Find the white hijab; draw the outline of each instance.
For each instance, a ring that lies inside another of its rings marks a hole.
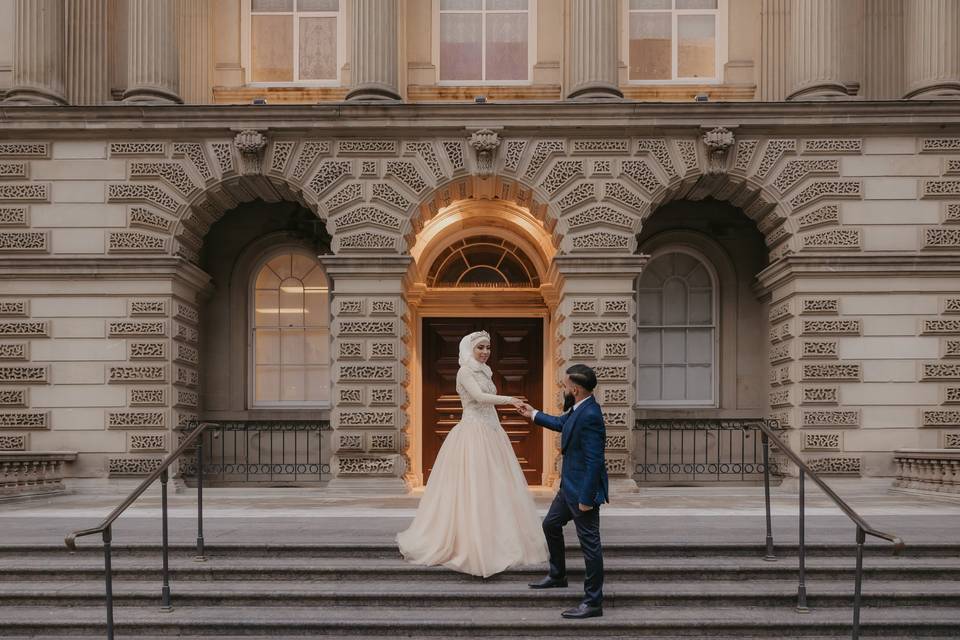
[[[492,378],[492,371],[489,366],[484,363],[479,362],[474,356],[473,349],[479,342],[484,341],[490,342],[490,335],[485,331],[477,331],[464,336],[460,342],[459,347],[459,364],[461,368],[466,368],[471,371],[476,372],[482,372],[487,378]]]

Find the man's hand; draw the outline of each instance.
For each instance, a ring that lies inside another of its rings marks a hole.
[[[530,405],[526,403],[520,403],[516,410],[525,418],[532,419],[534,408]]]
[[[594,507],[580,503],[578,506],[579,506],[579,510],[582,512],[586,512],[591,511]]]

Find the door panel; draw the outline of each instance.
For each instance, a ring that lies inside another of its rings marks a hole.
[[[542,358],[543,323],[541,318],[493,318],[477,319],[455,318],[424,318],[422,330],[423,342],[423,445],[424,475],[427,479],[445,437],[461,418],[462,408],[456,389],[459,343],[463,336],[474,331],[485,330],[491,335],[492,354],[489,362],[499,394],[520,397],[536,407],[542,406],[543,363]],[[509,406],[497,406],[500,421],[508,435],[529,485],[542,482],[542,428],[533,425]]]

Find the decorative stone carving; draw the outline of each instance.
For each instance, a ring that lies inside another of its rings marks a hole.
[[[237,133],[234,139],[234,144],[237,150],[240,153],[241,165],[240,175],[256,175],[262,173],[262,162],[265,149],[267,145],[267,141],[262,132],[255,130],[248,129]]]
[[[637,151],[640,153],[646,153],[652,156],[661,167],[664,172],[670,179],[679,176],[671,158],[666,140],[659,138],[642,138],[637,140]]]
[[[802,404],[839,404],[839,387],[833,386],[804,386],[802,389]]]
[[[166,381],[167,371],[166,366],[113,366],[109,368],[108,379],[110,383],[164,382]]]
[[[760,141],[752,138],[747,140],[740,140],[736,143],[735,152],[735,160],[733,170],[744,173],[748,170]]]
[[[594,183],[585,182],[581,182],[572,189],[556,202],[558,207],[561,211],[566,211],[587,201],[595,199],[596,187]]]
[[[166,438],[166,434],[130,434],[129,439],[129,451],[167,451]]]
[[[0,388],[0,407],[6,408],[15,407],[27,407],[29,402],[28,398],[29,394],[26,388],[13,389],[9,388]]]
[[[602,396],[602,404],[607,405],[628,404],[628,390],[623,387],[614,387],[606,386],[601,390]]]
[[[108,323],[108,333],[111,337],[132,336],[167,336],[167,326],[165,321],[118,321]]]
[[[627,380],[627,367],[621,366],[610,366],[601,365],[593,367],[598,380],[598,381],[607,382],[613,381],[622,382]]]
[[[162,155],[166,154],[166,142],[113,142],[109,144],[109,156],[127,156]]]
[[[950,224],[960,223],[960,203],[946,203],[944,207],[943,223]]]
[[[500,145],[500,139],[497,133],[489,129],[482,129],[473,132],[469,140],[469,145],[476,151],[476,158],[478,175],[482,177],[486,177],[492,174],[496,151]]]
[[[527,141],[522,139],[510,139],[505,142],[504,161],[503,168],[508,171],[512,172],[516,172],[519,168],[525,149],[526,151]]]
[[[171,219],[156,213],[144,207],[131,207],[128,214],[128,219],[130,226],[137,227],[169,233],[173,229],[174,221]]]
[[[644,160],[625,160],[621,162],[621,172],[649,194],[654,195],[660,192],[664,188],[663,184],[654,172]]]
[[[131,388],[129,391],[129,404],[132,406],[162,406],[166,404],[166,388]]]
[[[960,380],[960,363],[923,363],[922,368],[922,378],[925,380]]]
[[[802,319],[802,335],[860,335],[862,331],[860,320],[848,319],[838,319],[822,320]]]
[[[8,365],[0,366],[0,384],[47,384],[49,372],[47,366]]]
[[[363,359],[363,344],[360,342],[340,342],[338,345],[338,359]]]
[[[369,232],[362,232],[343,236],[339,238],[339,248],[346,250],[388,250],[395,251],[397,248],[397,238],[379,233]]]
[[[831,364],[811,363],[802,365],[802,377],[806,380],[851,380],[855,381],[861,379],[861,365],[854,363],[841,363]]]
[[[571,335],[626,335],[628,331],[627,323],[622,321],[611,321],[573,321]]]
[[[946,228],[932,227],[923,229],[923,249],[956,249],[960,248],[960,228]]]
[[[108,253],[164,253],[168,251],[168,239],[146,233],[131,231],[118,231],[108,233]]]
[[[769,360],[771,364],[775,364],[793,359],[792,352],[791,343],[784,343],[771,347],[769,354]]]
[[[44,231],[7,231],[5,232],[0,232],[0,252],[23,253],[46,253],[49,251],[48,244],[48,234]]]
[[[808,139],[804,141],[803,148],[803,152],[813,154],[819,153],[840,154],[861,154],[863,150],[863,139],[859,138],[826,138],[822,139]]]
[[[206,182],[213,179],[213,174],[202,144],[198,142],[173,142],[173,153],[174,157],[184,157],[188,159],[195,170],[202,180]]]
[[[707,175],[719,175],[726,172],[726,167],[729,151],[734,143],[734,135],[730,130],[723,127],[717,127],[704,134],[702,139],[705,146],[708,150],[708,162]],[[755,143],[755,141],[749,141]]]
[[[861,458],[852,456],[836,456],[834,457],[828,457],[812,458],[805,460],[806,463],[811,470],[822,475],[859,475],[861,472]]]
[[[814,160],[796,159],[786,162],[777,176],[772,183],[773,188],[782,194],[790,190],[810,175],[839,175],[839,160],[833,159],[818,159]]]
[[[338,388],[338,404],[343,405],[358,405],[363,404],[363,389],[356,387]]]
[[[960,494],[960,485],[957,481],[957,476],[960,471],[960,454],[947,446],[942,450],[926,450],[908,449],[894,451],[894,462],[897,468],[893,487],[897,489],[908,489],[912,492],[919,491],[935,494]]]
[[[854,427],[859,425],[860,421],[860,414],[859,410],[804,410],[802,416],[803,426],[815,426]]]
[[[361,427],[375,426],[382,427],[395,425],[395,413],[392,411],[341,411],[339,415],[340,426]]]
[[[834,314],[839,312],[839,298],[804,298],[801,303],[802,309],[801,314]]]
[[[128,342],[128,357],[132,360],[165,360],[167,356],[166,342]]]
[[[162,465],[163,459],[159,457],[141,458],[126,457],[120,458],[108,458],[108,472],[110,477],[127,476],[146,476],[157,470]]]
[[[448,161],[454,173],[459,173],[465,169],[465,160],[463,146],[461,140],[446,140],[441,143]]]
[[[337,315],[360,315],[364,314],[365,305],[363,298],[345,298],[341,297],[336,300]]]
[[[801,357],[812,359],[829,359],[838,357],[838,342],[832,341],[802,341]]]
[[[925,319],[922,323],[922,333],[925,335],[960,335],[960,319]]]
[[[0,450],[7,451],[22,451],[27,449],[27,435],[14,435],[0,434]]]
[[[538,173],[548,159],[554,155],[564,153],[565,149],[565,144],[563,140],[541,140],[536,143],[524,175],[529,179],[533,179]]]
[[[960,298],[950,297],[944,299],[943,309],[943,313],[948,314],[960,313]]]
[[[370,405],[391,405],[396,403],[396,389],[393,387],[375,387],[370,389]]]
[[[923,181],[921,197],[925,199],[946,198],[960,198],[960,179],[935,179]]]
[[[813,433],[807,432],[803,434],[803,450],[807,451],[828,450],[834,450],[839,451],[841,448],[841,433]]]
[[[619,234],[601,231],[597,231],[575,236],[572,240],[572,249],[577,250],[628,250],[630,246],[630,238]]]
[[[375,341],[370,344],[370,359],[396,359],[396,345],[392,342],[383,342]]]
[[[196,185],[185,170],[180,162],[172,161],[158,161],[139,161],[131,162],[129,172],[131,178],[157,178],[161,179],[185,196],[189,196],[198,189]]]
[[[567,185],[573,180],[584,175],[585,170],[583,160],[559,160],[553,164],[550,170],[540,184],[541,188],[552,195]]]
[[[108,185],[108,202],[145,202],[175,214],[180,207],[181,202],[157,185],[145,183],[119,183]]]
[[[199,386],[199,372],[192,368],[178,365],[179,366],[174,366],[174,384],[186,386],[195,388]]]
[[[25,206],[18,206],[16,207],[0,207],[0,227],[25,227],[29,226],[29,209]]]
[[[330,150],[330,146],[328,141],[308,141],[303,143],[299,154],[297,160],[291,173],[291,177],[297,180],[301,180],[306,174],[318,156],[322,154],[328,154]]]
[[[949,386],[944,388],[944,404],[955,404],[960,403],[960,387],[951,387]]]
[[[390,457],[346,457],[340,456],[337,461],[338,471],[340,475],[394,475],[394,460]]]
[[[0,429],[49,429],[49,413],[45,411],[35,412],[18,411],[16,412],[0,412]]]
[[[344,321],[339,324],[339,335],[371,335],[378,336],[387,335],[392,336],[396,335],[396,323],[392,320],[362,320],[358,321]]]
[[[796,152],[796,140],[792,139],[771,139],[767,143],[760,161],[754,173],[756,179],[761,180],[765,178],[770,171],[787,152]]]
[[[771,391],[768,395],[769,406],[774,407],[792,406],[791,394],[790,389],[781,389],[779,390]]]
[[[320,163],[317,171],[307,184],[307,187],[318,197],[324,193],[343,178],[352,174],[352,162],[345,160],[326,160]]]
[[[413,206],[412,202],[387,183],[374,183],[372,186],[372,194],[373,198],[395,207],[404,213]]]
[[[338,369],[338,381],[391,381],[395,379],[394,365],[341,365]]]
[[[594,359],[596,356],[596,344],[592,342],[574,342],[572,345],[572,359],[585,360]]]
[[[108,428],[115,429],[140,428],[164,428],[166,421],[165,411],[117,411],[108,413]]]
[[[944,433],[944,448],[951,449],[960,449],[960,431],[955,433]]]

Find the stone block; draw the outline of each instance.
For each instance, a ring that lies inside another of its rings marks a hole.
[[[934,156],[915,157],[911,156],[886,156],[874,155],[868,156],[844,157],[840,159],[841,174],[845,177],[872,177],[879,176],[883,177],[898,176],[939,176],[941,172],[941,159]]]
[[[63,180],[52,183],[52,201],[67,203],[105,203],[105,185],[104,181]]]
[[[124,317],[126,313],[126,300],[121,298],[92,298],[70,297],[43,297],[32,300],[32,316],[47,318],[90,317]]]
[[[922,315],[935,315],[939,313],[940,305],[939,296],[933,294],[927,295],[895,294],[891,293],[878,295],[845,295],[842,300],[844,314],[853,316],[874,315],[889,315],[892,309],[902,310],[909,309],[911,313]]]
[[[106,380],[105,365],[101,363],[77,362],[53,362],[51,366],[51,384],[103,384]]]
[[[915,316],[865,316],[862,320],[862,335],[867,336],[915,336],[917,332],[917,321]]]
[[[106,336],[106,324],[102,319],[92,318],[63,318],[61,319],[55,319],[50,322],[51,330],[51,337],[56,338],[102,338]]]
[[[126,433],[97,430],[60,430],[53,432],[38,432],[31,435],[31,446],[37,450],[68,450],[80,452],[121,453],[126,451]]]
[[[865,430],[870,429],[884,429],[889,428],[910,429],[919,428],[920,412],[916,406],[868,406],[861,409],[861,428]]]
[[[918,196],[919,191],[918,180],[913,178],[899,178],[876,177],[864,179],[864,200],[915,200]]]
[[[103,254],[105,250],[105,236],[103,231],[99,229],[52,229],[52,252],[58,254]]]
[[[863,150],[865,155],[916,155],[918,146],[916,138],[911,136],[906,136],[902,137],[865,137]]]
[[[126,227],[127,223],[126,209],[123,205],[105,204],[40,204],[31,206],[31,217],[34,227],[80,227],[101,228]]]
[[[863,251],[915,251],[919,248],[920,242],[918,234],[902,226],[881,226],[869,226],[862,229],[861,240]]]
[[[909,201],[892,200],[888,201],[849,201],[841,203],[840,210],[840,218],[842,223],[848,225],[870,225],[874,224],[897,225],[930,224],[939,224],[941,216],[940,203],[929,201]]]
[[[915,360],[874,360],[862,362],[863,382],[914,382],[917,378],[917,366]]]
[[[68,160],[37,161],[33,162],[31,168],[31,178],[39,180],[71,181],[88,180],[122,180],[126,178],[126,169],[125,162],[121,160]],[[57,191],[54,186],[55,201]]]
[[[908,428],[900,428],[878,429],[865,428],[857,430],[851,430],[844,433],[844,445],[846,451],[867,452],[889,452],[899,448],[912,447],[918,446],[918,438],[916,430]]]
[[[105,421],[104,410],[99,408],[59,408],[50,410],[51,430],[104,430]]]
[[[36,340],[31,347],[31,356],[33,361],[38,362],[67,361],[117,361],[126,359],[124,341],[118,340],[90,339],[68,339],[64,340]]]
[[[38,408],[66,408],[89,407],[123,407],[126,403],[126,395],[125,390],[122,386],[96,385],[87,385],[78,384],[68,385],[37,386],[31,390],[31,405]]]
[[[865,360],[871,358],[908,359],[912,358],[925,359],[936,359],[939,355],[940,348],[938,339],[934,337],[889,337],[840,338],[839,343],[839,358]]]
[[[52,155],[54,159],[102,159],[106,158],[106,143],[102,141],[56,141],[53,145],[53,150]]]
[[[880,406],[899,405],[912,406],[920,404],[929,405],[937,405],[940,400],[940,390],[937,385],[906,382],[900,383],[876,383],[865,382],[857,384],[843,384],[840,392],[844,403],[852,405],[876,405]]]

